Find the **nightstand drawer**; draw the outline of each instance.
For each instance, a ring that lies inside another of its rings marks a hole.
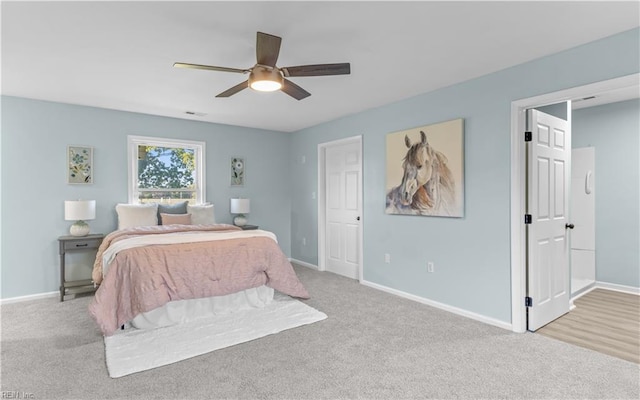
[[[101,242],[101,239],[87,239],[83,240],[64,241],[64,249],[69,250],[98,248]]]

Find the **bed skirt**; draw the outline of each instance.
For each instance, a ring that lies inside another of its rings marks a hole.
[[[254,308],[261,308],[266,306],[273,300],[274,294],[274,289],[264,285],[256,288],[247,289],[239,292],[228,295],[186,300],[173,301],[151,311],[140,314],[130,321],[129,325],[138,329],[152,329],[174,325],[187,322],[198,318],[231,313],[236,311]]]

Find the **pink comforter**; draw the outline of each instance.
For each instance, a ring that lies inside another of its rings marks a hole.
[[[93,269],[92,274],[93,283],[100,285],[103,279],[103,261],[102,256],[105,250],[114,243],[126,239],[133,237],[147,235],[155,235],[168,233],[191,232],[195,231],[199,232],[222,231],[238,231],[242,229],[234,225],[224,224],[216,224],[212,225],[166,225],[148,226],[124,229],[112,232],[106,236],[99,247]]]
[[[90,313],[97,323],[104,335],[111,335],[122,325],[141,313],[155,309],[171,301],[225,295],[246,289],[265,285],[294,297],[309,298],[308,293],[297,277],[290,263],[275,241],[266,237],[251,237],[253,238],[222,240],[207,242],[157,245],[132,248],[121,251],[114,259],[89,308]],[[130,232],[135,235],[146,233]]]

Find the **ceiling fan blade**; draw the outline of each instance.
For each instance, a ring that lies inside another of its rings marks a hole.
[[[283,79],[283,86],[281,89],[282,91],[298,100],[301,100],[311,95],[311,94],[299,86],[290,81],[286,79]]]
[[[256,54],[257,62],[258,64],[275,67],[279,54],[280,47],[282,39],[280,37],[260,32],[257,32]]]
[[[341,75],[350,74],[350,63],[338,63],[334,64],[328,64],[308,65],[288,67],[279,68],[286,77],[313,76],[336,75]]]
[[[229,97],[239,92],[248,87],[248,80],[247,80],[219,94],[215,96],[218,97]]]
[[[250,71],[248,70],[234,68],[222,67],[206,65],[195,64],[175,62],[173,66],[179,68],[183,68],[198,69],[218,71],[227,72],[242,73],[246,73]]]

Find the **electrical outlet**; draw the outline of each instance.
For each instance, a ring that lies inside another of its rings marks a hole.
[[[301,158],[301,163],[304,164],[306,163],[306,156],[303,155]]]
[[[302,238],[302,245],[305,246],[306,246],[307,242],[306,244],[306,238]]]
[[[385,263],[390,263],[391,258],[389,253],[385,253],[384,258]]]
[[[434,272],[434,263],[432,261],[428,261],[430,262],[427,262],[427,272],[432,273]]]

